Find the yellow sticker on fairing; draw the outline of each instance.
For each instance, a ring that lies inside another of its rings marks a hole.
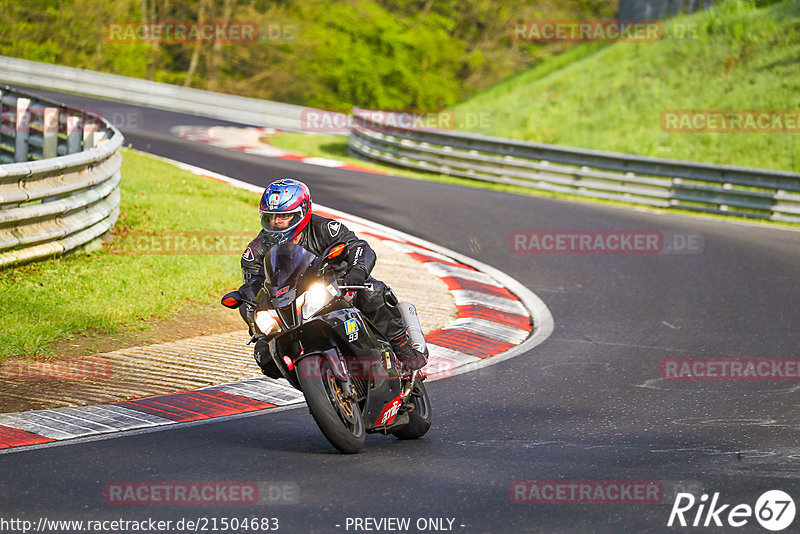
[[[358,330],[358,325],[356,320],[354,319],[350,319],[345,322],[345,329],[347,334],[351,334],[357,332]]]

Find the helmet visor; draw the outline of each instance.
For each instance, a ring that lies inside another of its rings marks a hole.
[[[302,220],[301,210],[299,209],[289,212],[283,211],[277,212],[261,211],[261,224],[263,229],[270,234],[284,234],[292,231]]]

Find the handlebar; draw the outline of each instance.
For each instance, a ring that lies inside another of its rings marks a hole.
[[[371,283],[366,283],[363,285],[355,285],[351,286],[339,285],[338,288],[341,289],[352,290],[365,289],[372,290],[373,288],[373,284]]]

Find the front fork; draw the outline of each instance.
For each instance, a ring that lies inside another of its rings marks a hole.
[[[334,377],[338,382],[342,390],[343,399],[355,402],[356,400],[352,390],[351,379],[346,370],[345,363],[336,349],[329,349],[318,353],[326,359],[333,373]]]
[[[330,349],[320,353],[325,357],[329,364],[335,377],[340,383],[340,385],[344,398],[350,400],[355,400],[352,391],[351,380],[346,370],[345,362],[344,361],[337,351]]]
[[[423,379],[424,381],[424,376],[421,370],[413,370],[405,385],[402,392],[402,406],[405,410],[410,411],[413,409],[413,405],[410,403],[410,399],[414,386],[419,379],[420,383]]]

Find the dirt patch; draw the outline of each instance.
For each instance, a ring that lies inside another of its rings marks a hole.
[[[105,357],[91,358],[95,355],[109,353],[123,349],[173,342],[184,339],[242,330],[244,325],[237,311],[225,308],[218,304],[189,306],[171,319],[151,319],[114,333],[85,333],[52,344],[49,349],[57,356],[32,360],[9,359],[3,364],[5,368],[0,374],[0,413],[5,413],[93,403],[96,399],[96,392],[105,391],[109,400],[121,400],[132,397],[125,390],[133,384],[122,384],[119,376],[99,377],[106,372],[111,360]],[[146,384],[156,382],[151,376],[141,376],[139,390],[145,394],[156,390]],[[244,330],[242,342],[248,341]]]
[[[225,308],[216,303],[205,305],[195,305],[186,308],[170,319],[152,319],[134,324],[124,330],[113,333],[92,333],[77,335],[70,339],[57,342],[49,346],[57,356],[76,357],[92,355],[137,346],[174,341],[192,337],[228,332],[245,327],[238,311]]]

